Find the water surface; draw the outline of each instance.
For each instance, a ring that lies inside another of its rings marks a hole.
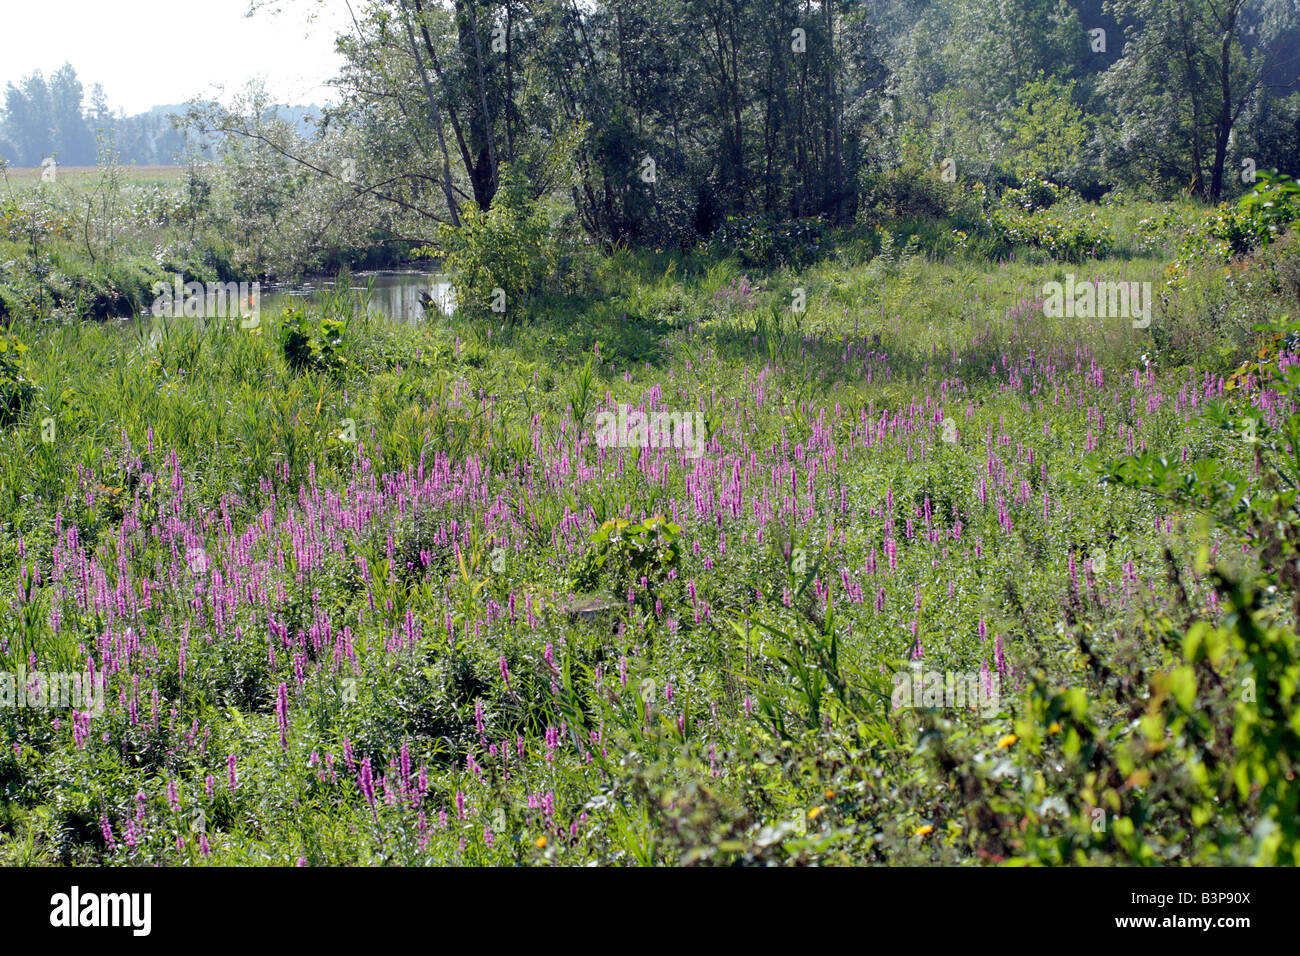
[[[329,277],[308,278],[293,284],[262,285],[260,305],[264,315],[276,316],[285,308],[319,305],[324,294],[334,293],[345,280],[353,299],[369,310],[402,321],[421,320],[426,316],[422,294],[429,295],[446,314],[452,314],[455,306],[449,276],[443,273],[417,270],[386,270],[353,273],[340,279]]]
[[[285,308],[319,309],[328,298],[345,291],[355,306],[361,310],[400,321],[418,321],[426,318],[425,302],[430,300],[448,316],[455,311],[455,302],[449,275],[434,271],[410,269],[357,272],[337,277],[324,276],[308,277],[293,283],[263,283],[259,286],[261,315],[278,317]],[[225,317],[236,301],[226,302],[224,287],[231,284],[222,284],[223,290],[216,290],[210,285],[202,315]],[[251,303],[242,301],[245,293],[252,291],[253,283],[242,283],[240,287],[238,308],[246,314]],[[185,308],[186,298],[181,298],[176,306],[164,304],[160,308]],[[197,316],[201,312],[188,313]]]

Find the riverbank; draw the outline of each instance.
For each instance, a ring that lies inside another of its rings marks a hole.
[[[423,263],[412,255],[421,243],[373,233],[362,240],[321,234],[288,238],[269,230],[237,230],[230,225],[241,220],[241,213],[214,203],[211,175],[196,167],[105,167],[57,170],[47,182],[35,171],[0,167],[0,316],[39,317],[64,321],[138,316],[152,305],[156,282],[172,283],[176,275],[199,283],[253,282],[297,286],[313,277],[335,277],[342,271],[365,273],[422,267]]]

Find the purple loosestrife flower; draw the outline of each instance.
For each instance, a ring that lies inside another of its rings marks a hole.
[[[559,730],[552,726],[547,726],[545,734],[545,743],[548,752],[546,758],[549,763],[554,760],[554,752],[559,743]]]
[[[375,806],[376,798],[370,758],[366,757],[361,761],[358,779],[359,786],[372,810]]]
[[[237,775],[236,771],[237,761],[236,755],[232,754],[227,757],[228,779],[228,784],[229,790],[233,792],[237,787]]]
[[[278,690],[278,696],[276,710],[279,727],[281,747],[287,750],[288,707],[287,686],[285,682],[280,682]]]

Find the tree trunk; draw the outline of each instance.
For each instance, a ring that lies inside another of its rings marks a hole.
[[[420,54],[410,20],[409,12],[403,4],[403,18],[411,51],[421,78],[430,112],[431,122],[435,129],[443,162],[443,191],[453,225],[459,228],[460,220],[452,186],[449,156],[441,119],[435,96]]]
[[[476,200],[484,211],[488,209],[499,183],[494,124],[488,106],[481,47],[474,2],[470,0],[464,4],[469,10],[469,26],[473,44],[473,57],[480,109],[477,123],[471,123],[471,139],[478,132],[482,140],[475,172],[476,188]],[[464,32],[464,22],[459,15],[461,4],[457,3],[459,27],[458,32],[464,58],[468,46]],[[486,159],[486,169],[482,166]]]

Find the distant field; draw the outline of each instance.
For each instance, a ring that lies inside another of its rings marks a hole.
[[[132,166],[122,166],[120,172],[124,182],[142,185],[166,185],[179,182],[186,167],[154,165],[148,166]],[[100,174],[100,168],[95,166],[58,166],[55,171],[56,183],[60,185],[81,186],[94,182]],[[39,183],[43,171],[41,167],[11,167],[6,168],[0,175],[6,176],[11,184],[24,185]]]

